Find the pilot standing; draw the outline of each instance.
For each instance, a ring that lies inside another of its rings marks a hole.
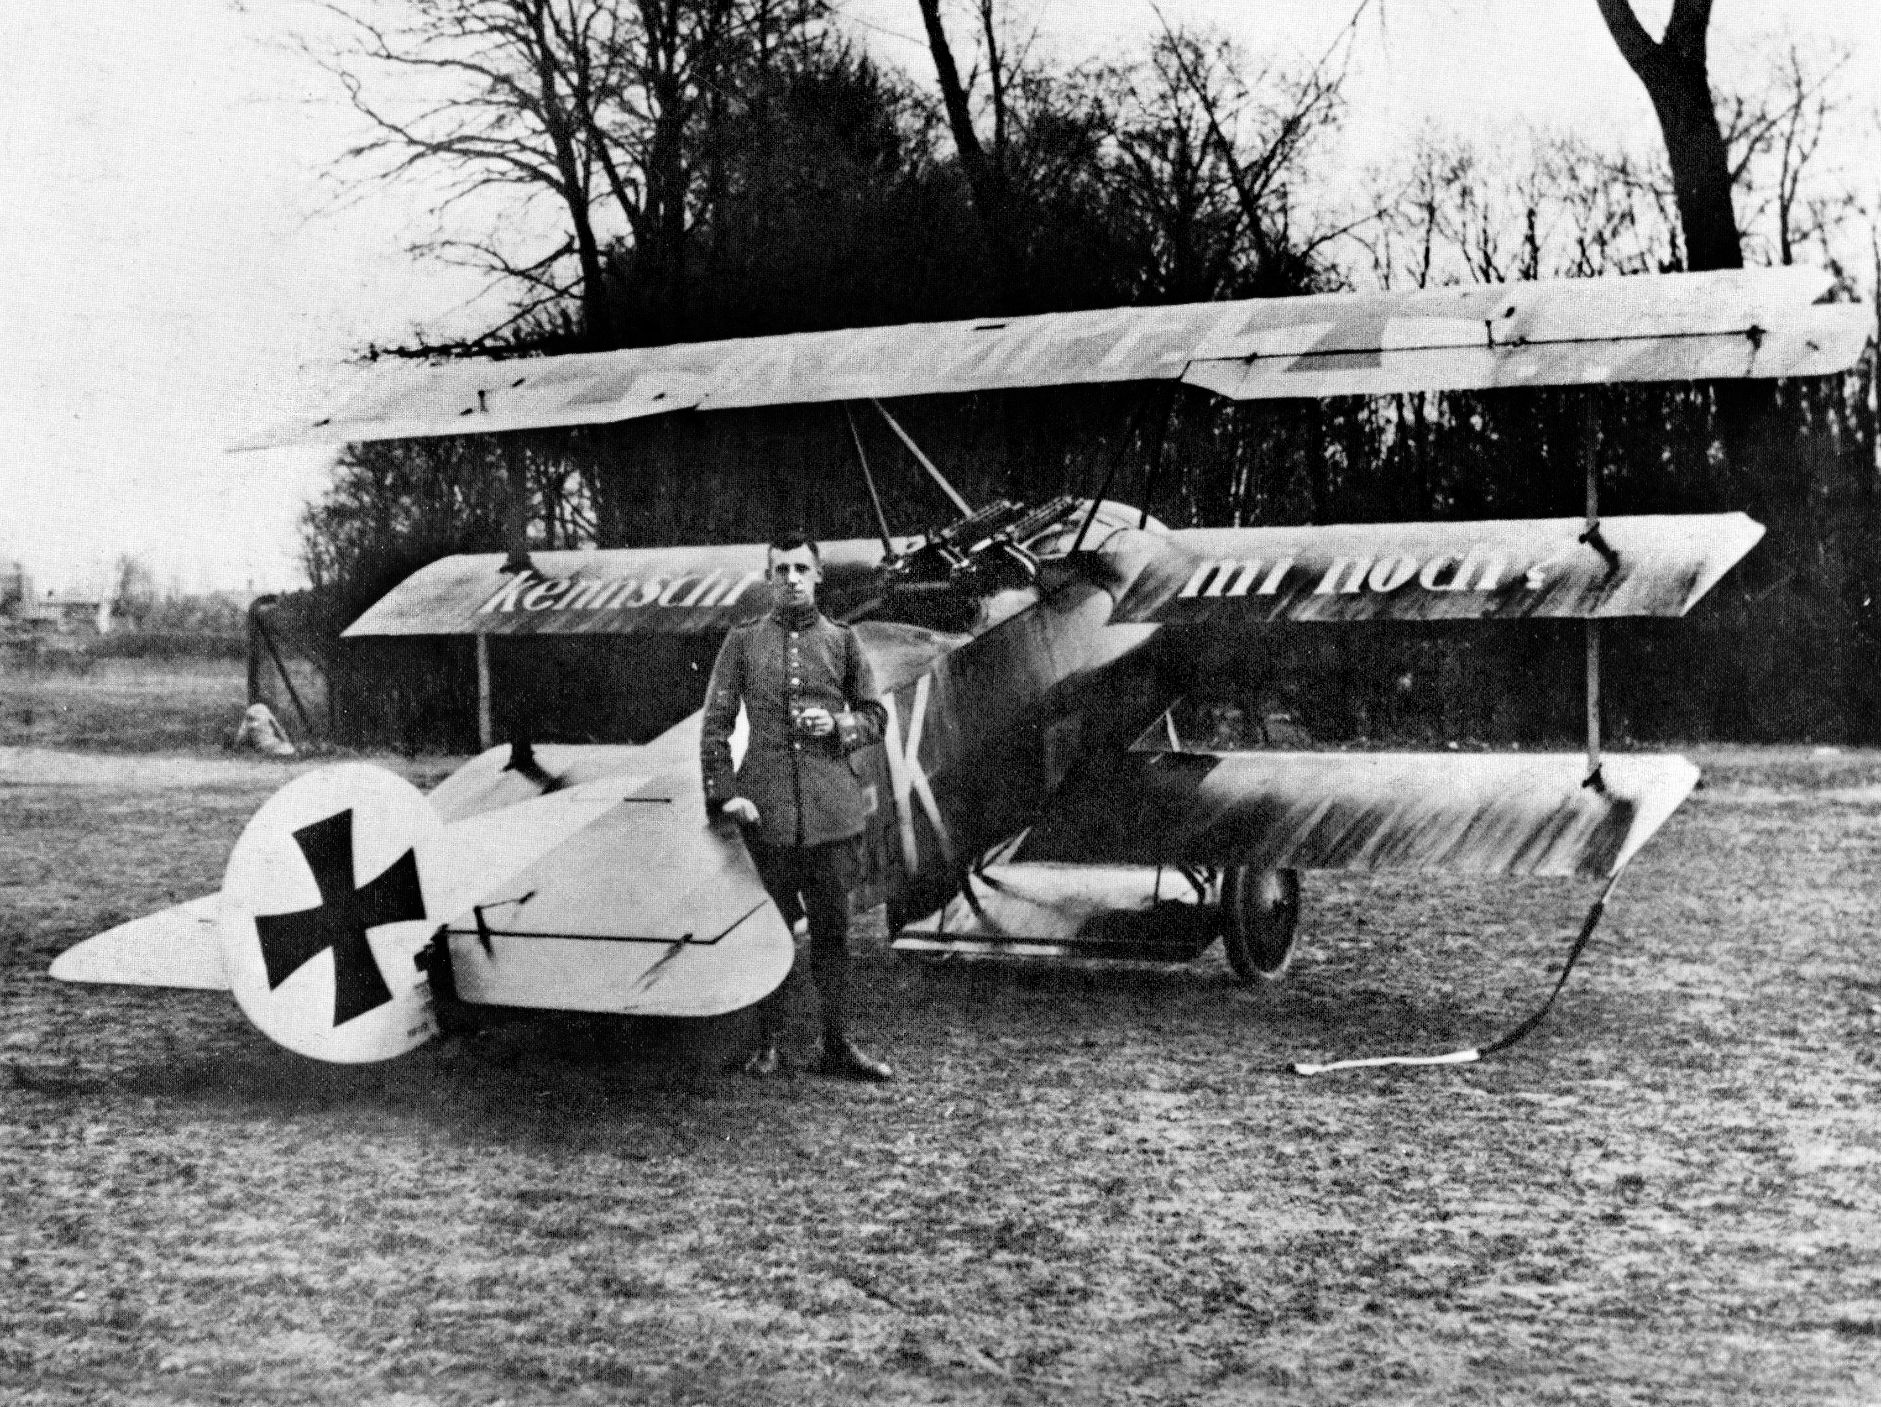
[[[795,533],[775,540],[767,548],[767,571],[774,604],[766,617],[731,630],[718,655],[708,689],[700,743],[707,814],[730,817],[742,826],[763,883],[788,922],[807,914],[811,941],[811,973],[821,1008],[823,1036],[819,1073],[869,1082],[893,1079],[891,1068],[858,1050],[847,1033],[849,896],[866,816],[864,787],[850,766],[850,755],[880,740],[887,717],[854,630],[823,617],[815,602],[821,571],[818,545]],[[766,1077],[780,1070],[777,1042],[777,992],[760,1004],[762,1041],[744,1069]],[[734,776],[729,743],[742,701],[750,728],[744,761]]]

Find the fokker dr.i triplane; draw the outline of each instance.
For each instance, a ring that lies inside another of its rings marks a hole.
[[[877,537],[823,544],[825,609],[854,623],[888,707],[884,742],[856,756],[873,800],[865,849],[899,949],[928,954],[1189,959],[1218,939],[1243,979],[1279,973],[1294,945],[1303,870],[1445,869],[1480,875],[1584,876],[1601,886],[1583,941],[1616,877],[1694,787],[1698,770],[1681,756],[1600,753],[1597,629],[1612,617],[1681,617],[1756,543],[1763,529],[1744,515],[1600,517],[1590,469],[1584,511],[1562,519],[1173,530],[1108,495],[969,505],[908,439],[959,513],[945,530],[909,538],[880,518]],[[394,1057],[435,1034],[434,983],[465,1004],[684,1017],[720,1015],[758,1002],[789,972],[793,934],[764,891],[735,826],[707,822],[695,715],[646,745],[495,744],[425,795],[387,770],[349,762],[299,776],[263,805],[234,848],[220,892],[115,928],[65,951],[51,969],[59,979],[226,989],[263,1033],[306,1056],[349,1063]],[[1179,381],[1240,400],[1835,373],[1855,362],[1873,325],[1866,309],[1822,302],[1827,276],[1794,268],[1214,303],[830,332],[533,359],[388,368],[354,401],[260,443],[344,442],[591,424],[736,407],[827,403],[835,416],[873,404],[906,439],[887,404],[897,397],[1099,382]],[[1219,625],[1250,622],[1477,621],[1548,617],[1588,622],[1588,749],[1570,754],[1208,750],[1173,734],[1171,661]],[[472,635],[483,653],[490,636],[720,631],[765,609],[762,545],[452,556],[421,569],[364,613],[348,636]]]

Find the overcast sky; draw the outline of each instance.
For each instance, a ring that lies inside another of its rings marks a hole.
[[[499,310],[471,276],[410,258],[404,248],[428,231],[424,191],[386,188],[342,204],[329,170],[357,130],[326,78],[286,44],[298,7],[284,0],[243,9],[227,0],[0,0],[0,558],[23,560],[43,587],[99,588],[122,553],[143,556],[165,585],[273,589],[300,582],[295,520],[328,479],[329,451],[223,452],[226,445],[319,399],[339,364],[370,341],[398,341],[420,326],[442,332],[476,330]],[[1649,105],[1605,36],[1592,0],[1373,0],[1356,37],[1348,92],[1352,112],[1336,170],[1388,164],[1427,123],[1497,140],[1534,123],[1607,145],[1656,141]],[[1853,90],[1881,99],[1881,4],[1873,0],[1718,0],[1713,25],[1714,67],[1753,67],[1785,30],[1806,41],[1833,37],[1856,51]],[[1214,23],[1258,57],[1317,59],[1333,41],[1357,0],[1163,0],[1171,21]],[[1065,58],[1123,54],[1158,29],[1149,0],[1029,0],[1045,50]],[[882,59],[929,78],[915,0],[841,0],[858,33]],[[1872,184],[1872,145],[1881,135],[1870,113],[1850,167]],[[1655,29],[1667,4],[1635,0]]]

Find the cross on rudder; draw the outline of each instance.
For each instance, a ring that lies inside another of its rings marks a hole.
[[[321,902],[317,907],[284,914],[256,916],[255,922],[271,991],[306,963],[330,947],[334,955],[335,994],[333,1023],[335,1028],[393,999],[367,940],[368,929],[391,923],[424,919],[426,915],[414,852],[409,849],[389,867],[361,887],[355,887],[353,852],[353,811],[349,808],[292,833],[318,888]]]

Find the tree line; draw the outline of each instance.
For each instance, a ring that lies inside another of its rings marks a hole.
[[[319,57],[371,129],[350,160],[368,183],[421,172],[444,189],[431,255],[475,263],[513,294],[512,314],[475,339],[373,354],[509,356],[947,318],[1473,281],[1627,273],[1812,259],[1852,290],[1871,276],[1874,220],[1821,155],[1845,102],[1837,53],[1792,46],[1745,92],[1719,91],[1707,70],[1708,3],[1680,0],[1655,41],[1621,0],[1596,0],[1619,51],[1651,96],[1666,144],[1648,155],[1539,134],[1489,151],[1427,133],[1390,176],[1355,182],[1327,168],[1345,110],[1344,65],[1367,4],[1318,63],[1264,64],[1217,35],[1161,24],[1132,59],[1067,67],[1039,58],[997,0],[913,0],[937,75],[932,91],[872,60],[826,5],[807,0],[347,0]],[[1081,388],[918,400],[897,413],[971,498],[1114,490],[1174,526],[1569,514],[1579,510],[1582,404],[1595,400],[1606,511],[1747,510],[1771,527],[1769,539],[1693,621],[1610,633],[1612,724],[1632,737],[1869,738],[1881,724],[1881,580],[1873,355],[1846,379],[1762,389],[1720,386],[1420,395],[1242,406],[1182,387]],[[412,569],[449,552],[500,550],[519,532],[541,547],[761,539],[781,522],[827,536],[868,536],[872,527],[841,411],[802,407],[660,418],[621,426],[351,446],[303,532],[318,615],[336,629]],[[1579,709],[1577,638],[1562,630],[1272,631],[1225,652],[1215,687],[1331,736],[1534,741],[1572,735]],[[375,648],[331,655],[357,736],[462,745],[469,724],[464,651],[435,644],[433,668],[388,685]],[[613,736],[641,725],[586,701],[635,690],[651,662],[534,645],[538,716],[570,736]],[[894,440],[872,424],[862,429],[898,531],[942,521],[942,510]]]

